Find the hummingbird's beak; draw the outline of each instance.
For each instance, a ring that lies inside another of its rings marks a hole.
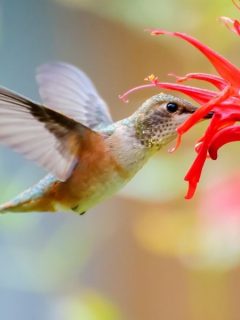
[[[204,119],[211,119],[213,116],[214,112],[212,111],[211,111],[202,118]],[[193,113],[199,108],[193,108],[195,109],[191,110],[191,113]]]
[[[205,119],[211,119],[213,116],[214,112],[212,111],[210,112],[203,117]]]

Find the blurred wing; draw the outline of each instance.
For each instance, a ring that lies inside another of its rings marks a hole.
[[[83,141],[95,135],[99,136],[98,134],[81,124],[65,116],[45,107],[32,102],[25,98],[6,89],[0,88],[0,142],[8,146],[22,154],[27,158],[33,160],[55,175],[59,179],[64,181],[68,178],[77,162],[77,153],[79,153]]]
[[[65,63],[56,62],[56,63],[42,65],[38,68],[36,77],[39,87],[39,93],[45,105],[52,109],[62,113],[75,120],[91,128],[95,128],[99,125],[107,125],[113,122],[112,121],[108,108],[106,104],[99,95],[91,80],[80,70],[73,66]]]

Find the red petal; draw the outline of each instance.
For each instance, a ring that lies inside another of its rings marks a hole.
[[[240,35],[240,24],[238,20],[229,18],[229,17],[222,16],[221,18],[220,16],[220,19],[228,29],[238,35]]]
[[[231,87],[227,86],[221,93],[213,98],[194,112],[192,116],[185,121],[182,125],[178,127],[178,130],[177,130],[179,134],[182,134],[189,130],[190,128],[200,120],[209,112],[213,109],[213,107],[220,104],[228,98],[231,94]]]
[[[184,180],[189,182],[189,188],[187,194],[185,198],[188,199],[192,198],[195,192],[195,190],[200,179],[202,170],[208,154],[208,149],[207,145],[203,142],[200,147],[198,151],[197,157],[195,159],[192,165],[186,175],[184,179]]]
[[[231,127],[226,127],[221,130],[215,134],[211,142],[211,144],[209,148],[209,154],[212,159],[215,160],[217,159],[218,153],[219,148],[228,143],[236,141],[240,141],[240,126],[229,126]]]
[[[240,22],[237,20],[235,20],[234,23],[234,27],[236,31],[237,34],[240,35]]]
[[[217,96],[217,92],[205,89],[193,87],[185,85],[176,84],[172,83],[160,82],[158,82],[154,84],[154,85],[160,88],[168,89],[177,91],[187,95],[199,103],[205,103],[209,101],[211,99]]]
[[[151,30],[150,30],[152,35],[160,35],[164,34],[172,36],[181,38],[185,40],[191,44],[204,54],[209,61],[210,61],[217,71],[221,76],[223,78],[227,81],[228,81],[235,87],[239,87],[240,79],[240,71],[236,66],[219,54],[213,50],[196,39],[186,34],[177,32],[171,32],[159,29],[153,29]]]
[[[188,200],[190,200],[194,195],[197,187],[197,183],[192,181],[189,181],[188,190],[186,196],[185,194],[185,199]]]
[[[182,77],[174,75],[175,74],[169,74],[170,76],[174,76],[177,80],[177,82],[183,82],[190,79],[202,80],[210,83],[220,90],[223,90],[228,83],[223,79],[220,77],[216,75],[209,74],[203,73],[189,73]]]
[[[187,194],[185,198],[188,199],[192,198],[195,192],[198,183],[200,179],[202,170],[208,154],[208,150],[210,142],[212,138],[212,136],[217,128],[221,119],[220,115],[216,114],[215,113],[210,124],[203,138],[201,139],[202,141],[201,145],[199,146],[198,153],[192,165],[187,173],[184,180],[189,182],[189,188]]]
[[[176,84],[164,82],[155,82],[149,84],[137,86],[129,90],[123,94],[118,96],[120,99],[126,102],[128,102],[128,96],[136,91],[148,88],[153,88],[155,87],[173,90],[186,94],[199,103],[204,103],[208,102],[212,98],[216,97],[217,93],[217,92],[205,89],[198,88],[185,85]]]

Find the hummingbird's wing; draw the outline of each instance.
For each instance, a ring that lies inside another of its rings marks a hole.
[[[106,104],[99,95],[91,80],[79,69],[69,64],[58,62],[47,64],[38,67],[36,77],[39,87],[39,93],[45,105],[52,109],[62,113],[75,120],[93,129],[100,125],[108,125],[112,123],[111,115]]]
[[[100,136],[99,134],[90,129],[78,122],[48,108],[33,102],[21,96],[6,89],[0,88],[0,142],[8,146],[22,154],[27,158],[33,160],[52,173],[60,180],[67,180],[77,162],[77,156],[90,140]]]

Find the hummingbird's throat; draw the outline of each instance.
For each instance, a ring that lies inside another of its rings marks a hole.
[[[147,148],[151,149],[158,150],[165,145],[173,140],[177,136],[176,127],[177,127],[173,122],[169,121],[165,121],[156,125],[151,125],[150,123],[143,121],[138,121],[136,125],[136,135],[141,144]]]

